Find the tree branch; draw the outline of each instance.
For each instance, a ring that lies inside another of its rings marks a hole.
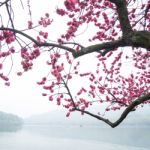
[[[96,115],[90,112],[84,110],[78,109],[80,108],[75,108],[76,111],[79,111],[91,116],[95,118],[104,122],[113,128],[119,125],[127,116],[127,115],[135,109],[135,107],[149,100],[150,100],[150,93],[149,93],[147,94],[146,94],[138,98],[129,105],[123,112],[117,121],[113,122],[112,122],[109,120],[105,118],[98,115]]]
[[[119,39],[121,40],[118,40],[110,42],[106,42],[99,44],[89,46],[81,49],[81,50],[74,53],[74,57],[77,58],[75,57],[80,57],[80,56],[94,52],[100,52],[101,50],[105,50],[102,52],[101,53],[103,56],[110,51],[114,50],[115,48],[122,47],[126,46],[126,45],[123,39]]]
[[[69,96],[70,96],[72,103],[72,104],[74,108],[73,107],[74,111],[76,109],[76,105],[73,98],[70,90],[67,84],[64,80],[62,77],[62,79],[63,83],[67,91]]]
[[[150,48],[150,32],[146,31],[136,31],[138,32],[133,32],[132,36],[130,37],[132,38],[127,38],[126,41],[129,41],[127,42],[132,43],[132,46],[137,47],[145,48],[145,49],[149,50]]]
[[[38,46],[41,47],[55,47],[63,49],[72,53],[76,52],[73,50],[75,49],[69,48],[71,47],[64,46],[61,44],[48,43],[44,42],[46,43],[41,43],[36,40],[27,34],[19,30],[10,28],[0,27],[0,30],[5,31],[3,30],[8,30],[13,32],[16,33],[17,33],[25,37],[30,40]]]
[[[100,52],[102,55],[103,56],[107,54],[108,52],[112,51],[116,48],[121,47],[125,47],[130,46],[139,48],[137,47],[139,47],[147,49],[147,50],[150,49],[150,32],[146,31],[135,31],[130,34],[124,37],[123,37],[119,40],[114,41],[110,42],[106,42],[94,45],[89,46],[81,49],[81,50],[74,53],[74,56],[75,58],[80,56],[94,52]]]
[[[145,10],[144,18],[145,18],[144,25],[144,29],[145,31],[146,21],[147,15],[150,9],[150,3]]]
[[[123,37],[118,40],[113,41],[109,42],[105,42],[98,44],[89,46],[84,48],[84,47],[80,45],[80,48],[82,48],[78,51],[76,51],[72,48],[65,46],[62,44],[46,43],[48,42],[41,43],[36,40],[30,36],[23,32],[22,31],[10,28],[0,27],[0,30],[7,30],[11,31],[15,33],[17,33],[25,37],[30,40],[38,46],[41,47],[55,47],[66,50],[66,51],[71,52],[75,59],[76,58],[90,53],[97,52],[98,52],[102,54],[102,56],[106,55],[108,52],[112,51],[117,48],[120,47],[125,47],[130,46],[135,47],[139,47],[143,48],[150,49],[150,32],[146,31],[135,31],[131,33],[131,34],[125,37]]]
[[[122,33],[123,31],[123,36],[125,36],[131,32],[132,32],[132,28],[128,17],[128,12],[126,4],[126,1],[124,0],[110,0],[110,2],[114,3],[116,6],[119,19],[121,27]]]
[[[13,20],[11,14],[11,8],[12,10],[11,6],[8,5],[8,3],[6,3],[6,8],[9,18],[9,19],[11,23],[12,28],[14,29],[14,25]]]
[[[4,5],[5,4],[11,0],[7,0],[3,2],[0,2],[0,7]]]

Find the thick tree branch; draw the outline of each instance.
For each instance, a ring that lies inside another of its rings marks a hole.
[[[128,16],[128,12],[126,4],[126,0],[110,0],[110,2],[114,3],[116,6],[119,19],[121,27],[122,33],[123,31],[123,36],[125,36],[129,33],[132,32],[132,28],[130,24],[130,22]]]
[[[93,45],[83,48],[79,51],[75,53],[74,54],[75,59],[77,57],[79,57],[83,55],[95,52],[99,52],[102,51],[101,54],[104,55],[110,51],[114,50],[115,48],[127,46],[126,45],[124,41],[124,40],[120,39],[122,40],[118,40],[110,42],[106,42],[99,44]]]
[[[146,101],[150,100],[150,93],[149,93],[147,94],[146,94],[138,98],[129,105],[124,111],[120,117],[117,121],[113,123],[113,127],[115,127],[119,125],[127,116],[131,111],[132,113],[132,109],[133,111],[135,107],[145,102]]]
[[[129,44],[131,42],[133,47],[139,47],[144,48],[148,50],[150,49],[150,32],[146,31],[136,31],[138,32],[133,32],[132,36],[130,37],[132,38],[127,38],[126,42],[128,39]]]
[[[67,51],[72,53],[74,57],[75,58],[91,53],[96,52],[100,52],[103,56],[107,54],[109,52],[114,50],[115,48],[131,46],[134,47],[139,47],[147,49],[147,50],[150,49],[150,32],[146,31],[135,31],[130,34],[128,34],[128,36],[123,37],[118,40],[113,41],[109,42],[105,42],[98,44],[89,46],[84,48],[83,46],[79,47],[82,48],[78,51],[73,50],[75,49],[62,45],[64,44],[47,43],[48,42],[42,43],[38,42],[38,41],[25,33],[19,30],[14,29],[10,28],[7,28],[1,27],[0,30],[8,30],[21,35],[25,37],[30,40],[38,46],[41,47],[55,47],[66,50]]]
[[[127,36],[122,38],[119,40],[114,41],[110,42],[106,42],[94,45],[92,45],[88,47],[83,48],[79,51],[75,53],[74,52],[74,57],[78,57],[89,53],[96,52],[101,52],[102,56],[106,55],[109,52],[114,50],[115,48],[131,46],[134,47],[139,47],[147,49],[150,49],[150,32],[146,31],[136,31],[134,32],[133,32]]]
[[[78,109],[80,108],[75,108],[76,111],[79,111],[91,116],[95,118],[104,122],[113,128],[119,125],[127,116],[127,115],[135,109],[135,107],[149,100],[150,100],[150,93],[149,93],[147,94],[146,94],[138,98],[129,105],[123,112],[118,120],[114,122],[112,122],[109,120],[105,118],[98,115],[96,115],[90,112],[84,110]]]

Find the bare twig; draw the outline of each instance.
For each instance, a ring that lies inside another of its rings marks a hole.
[[[10,10],[11,12],[11,6],[8,5],[8,3],[6,3],[6,8],[9,18],[9,19],[11,23],[12,28],[14,29],[14,25],[13,20],[11,14]]]
[[[63,83],[67,91],[69,96],[70,96],[74,109],[76,109],[76,105],[73,98],[70,90],[68,86],[64,80],[62,77],[62,79]]]
[[[63,49],[72,53],[76,52],[74,51],[75,50],[69,47],[65,46],[64,46],[61,44],[48,43],[44,42],[46,43],[41,43],[36,40],[30,36],[25,33],[20,31],[20,30],[13,29],[11,28],[7,28],[1,27],[0,30],[7,30],[11,31],[15,33],[17,33],[25,37],[30,40],[38,46],[41,47],[55,47]]]
[[[75,108],[76,111],[79,111],[91,116],[95,118],[104,122],[113,128],[119,125],[127,116],[127,115],[135,109],[135,107],[149,100],[150,100],[150,93],[147,94],[142,96],[138,98],[129,105],[123,112],[117,121],[113,122],[112,122],[109,120],[105,118],[98,115],[96,115],[88,111],[82,110],[78,108]]]
[[[0,7],[9,2],[11,0],[7,0],[3,2],[0,2]]]

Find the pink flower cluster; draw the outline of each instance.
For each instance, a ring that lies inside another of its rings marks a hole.
[[[4,41],[4,39],[6,43],[9,44],[10,44],[15,41],[16,38],[15,37],[14,33],[10,31],[2,31],[0,34],[0,41]]]
[[[44,26],[42,27],[46,27],[50,25],[52,25],[50,24],[54,21],[51,19],[50,18],[50,17],[48,13],[46,13],[45,16],[40,18],[39,25]]]
[[[46,93],[43,93],[43,96],[49,96],[49,101],[56,101],[57,105],[61,105],[68,109],[67,117],[73,112],[75,107],[79,108],[84,111],[94,102],[105,103],[109,103],[108,107],[106,107],[105,111],[111,111],[111,110],[115,111],[120,109],[129,105],[137,98],[141,96],[141,95],[150,91],[150,72],[148,71],[146,66],[148,62],[149,58],[149,52],[146,52],[135,50],[132,57],[135,64],[138,59],[139,61],[139,65],[146,67],[139,68],[133,64],[133,69],[135,66],[135,72],[128,75],[129,76],[124,76],[121,72],[122,64],[121,60],[127,58],[127,62],[130,57],[123,56],[123,51],[117,50],[109,53],[104,57],[100,55],[97,56],[97,70],[93,70],[93,72],[88,72],[78,73],[80,69],[80,62],[73,63],[73,61],[70,62],[70,57],[68,53],[65,55],[68,63],[72,68],[69,74],[64,75],[66,67],[66,63],[62,64],[60,60],[63,55],[57,53],[51,54],[51,61],[47,63],[52,67],[51,71],[51,75],[53,75],[56,80],[52,80],[51,84],[45,85],[47,82],[43,81],[39,82],[40,86],[44,84],[43,89],[50,92]],[[70,96],[67,90],[72,88],[66,83],[65,85],[63,81],[69,80],[69,82],[75,80],[75,77],[82,78],[87,83],[84,85],[80,85],[78,91]],[[111,57],[112,59],[110,64],[107,63],[107,59]],[[73,103],[72,99],[73,97],[74,103]]]
[[[36,48],[30,53],[29,53],[27,48],[22,48],[21,51],[21,56],[23,60],[22,60],[21,64],[25,72],[26,71],[27,71],[31,69],[33,65],[32,61],[34,60],[32,59],[36,59],[40,54],[40,50],[37,48]]]

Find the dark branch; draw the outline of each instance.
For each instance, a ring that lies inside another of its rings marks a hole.
[[[36,40],[27,34],[23,32],[22,32],[19,30],[14,29],[10,28],[7,28],[1,27],[0,30],[5,31],[3,30],[8,30],[13,32],[16,33],[17,33],[25,37],[30,40],[38,46],[41,47],[55,47],[63,49],[72,53],[76,52],[74,51],[75,50],[69,47],[65,46],[64,46],[61,44],[48,43],[44,42],[46,43],[41,43]]]
[[[95,118],[104,122],[113,128],[119,125],[127,116],[127,115],[135,109],[135,107],[149,100],[150,100],[150,93],[147,94],[142,96],[138,98],[129,105],[123,112],[118,120],[114,122],[112,122],[109,120],[105,118],[98,115],[96,115],[90,112],[83,110],[82,110],[78,108],[74,109],[77,111],[79,111],[91,116]]]
[[[14,29],[14,25],[11,13],[11,6],[8,5],[8,3],[6,3],[6,8],[9,18],[9,19],[11,23],[12,28]]]
[[[0,2],[0,7],[9,2],[11,0],[7,0],[3,2]]]
[[[137,31],[133,32],[129,35],[120,39],[121,40],[118,40],[110,42],[105,42],[100,44],[92,45],[88,47],[83,48],[79,51],[75,53],[74,52],[74,57],[78,57],[89,53],[95,52],[99,52],[103,55],[102,56],[106,55],[109,52],[114,50],[115,48],[124,47],[130,46],[138,48],[139,47],[141,48],[150,49],[150,32],[146,31]]]
[[[147,15],[150,9],[150,4],[149,4],[146,9],[145,12],[144,16],[145,20],[144,28],[145,30],[146,22]]]
[[[126,4],[126,0],[110,0],[110,2],[114,3],[116,6],[119,19],[121,27],[122,33],[123,31],[123,36],[127,35],[128,33],[132,32],[132,28],[130,24],[130,22],[128,16],[128,12]]]
[[[72,109],[76,109],[76,105],[73,98],[70,90],[67,84],[64,80],[62,77],[62,79],[63,83],[68,93],[68,94],[70,97],[74,108]]]
[[[145,102],[146,101],[150,100],[150,93],[147,94],[138,98],[129,105],[124,111],[120,117],[117,121],[113,123],[113,127],[115,127],[119,125],[127,116],[131,111],[133,111],[135,107]]]
[[[146,18],[148,11],[149,13],[150,7],[150,3],[146,8],[144,16]]]
[[[103,56],[110,51],[114,50],[115,48],[122,47],[126,46],[126,45],[122,39],[121,40],[117,40],[112,42],[105,42],[100,44],[92,45],[88,47],[83,48],[79,51],[75,53],[74,54],[75,59],[77,57],[79,57],[86,54],[96,52],[101,52],[99,51],[103,50],[101,53]]]
[[[80,47],[82,48],[78,51],[73,50],[75,49],[62,45],[64,44],[47,43],[48,42],[41,43],[36,40],[30,36],[23,32],[15,29],[9,28],[7,28],[1,27],[0,30],[8,30],[21,35],[25,37],[30,40],[38,46],[41,47],[54,47],[66,50],[67,51],[72,53],[75,59],[76,58],[90,53],[97,52],[101,53],[103,56],[107,54],[108,52],[112,51],[117,48],[120,47],[125,47],[130,46],[135,47],[139,47],[143,48],[148,49],[150,48],[150,32],[146,31],[135,31],[133,32],[129,35],[125,37],[123,37],[118,40],[113,41],[109,42],[104,42],[99,44],[93,45],[83,48],[83,46]]]

